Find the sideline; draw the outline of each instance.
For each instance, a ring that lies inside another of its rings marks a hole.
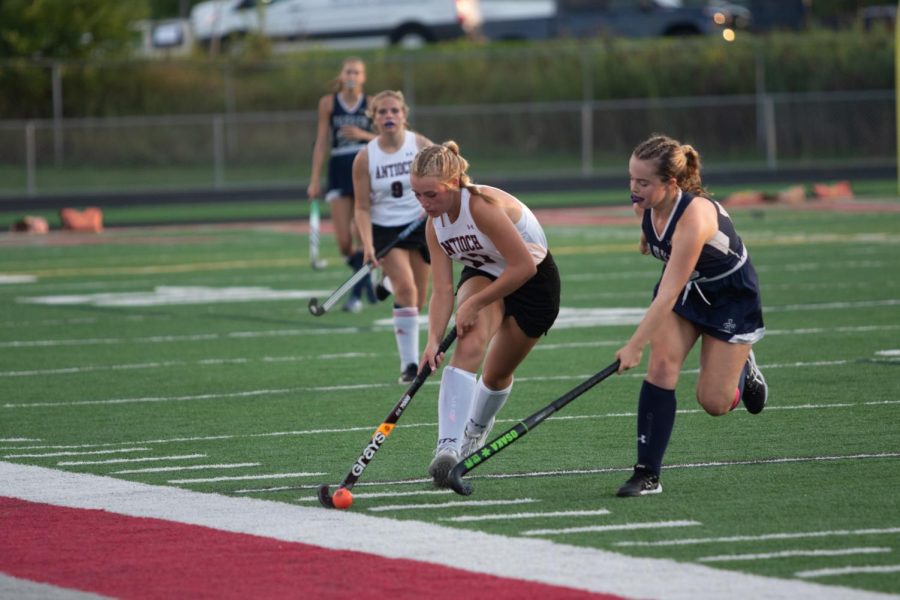
[[[379,557],[410,560],[507,578],[637,598],[716,600],[724,597],[741,598],[844,600],[887,598],[892,596],[843,587],[765,577],[662,559],[636,558],[602,550],[554,543],[547,540],[508,537],[414,521],[401,521],[354,513],[303,507],[258,499],[230,497],[17,464],[0,461],[0,480],[5,481],[2,495],[29,502],[78,509],[97,509],[132,517],[159,519],[180,524],[197,525],[223,532],[244,534],[336,550],[360,552]],[[4,529],[17,526],[14,519],[3,524]]]

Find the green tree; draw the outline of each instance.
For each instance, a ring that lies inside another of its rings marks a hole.
[[[133,23],[149,14],[146,0],[3,0],[0,4],[0,57],[8,57],[39,59],[78,59],[126,54],[131,47],[134,39]]]

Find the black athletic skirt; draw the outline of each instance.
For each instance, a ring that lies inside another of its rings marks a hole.
[[[426,263],[430,263],[430,255],[427,243],[425,229],[427,221],[427,219],[407,237],[396,245],[395,248],[402,248],[410,250],[418,250],[422,256]],[[376,253],[394,241],[398,236],[409,224],[397,226],[383,226],[372,224],[373,242]]]
[[[561,285],[558,269],[550,252],[538,266],[536,274],[516,290],[504,298],[504,316],[512,316],[523,331],[528,337],[535,338],[546,335],[558,316],[560,305]],[[457,289],[467,280],[476,276],[482,276],[494,281],[498,277],[466,265],[461,274]]]

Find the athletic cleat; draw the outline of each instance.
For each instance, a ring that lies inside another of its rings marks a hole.
[[[345,304],[342,309],[343,311],[352,313],[356,314],[362,312],[363,306],[361,299],[356,297],[351,297]]]
[[[435,457],[430,464],[428,468],[428,473],[433,479],[433,486],[440,488],[449,488],[448,476],[450,472],[459,461],[459,456],[456,451],[451,448],[444,447],[437,450]]]
[[[469,426],[467,425],[464,435],[460,453],[461,457],[467,457],[478,449],[482,447],[487,439],[489,434],[493,427],[496,419],[492,418],[481,434],[469,434]]]
[[[414,363],[410,363],[403,371],[398,379],[398,383],[403,384],[407,384],[412,383],[415,379],[418,373],[418,366]]]
[[[642,465],[639,464],[634,466],[634,473],[631,478],[622,485],[618,490],[616,495],[620,497],[633,497],[652,494],[658,494],[662,492],[662,488],[658,475],[654,474]]]
[[[746,373],[744,377],[744,387],[742,396],[742,400],[746,410],[752,414],[758,414],[763,410],[767,402],[768,388],[766,381],[757,365],[753,351],[751,349],[747,362]]]

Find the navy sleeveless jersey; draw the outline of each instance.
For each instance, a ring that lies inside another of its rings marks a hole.
[[[372,131],[372,120],[366,115],[367,103],[366,95],[362,95],[356,106],[350,107],[346,106],[340,98],[340,93],[335,93],[334,98],[334,105],[330,120],[330,124],[332,136],[332,156],[347,154],[355,154],[366,145],[366,141],[345,138],[340,131],[341,127],[349,125],[368,131]]]

